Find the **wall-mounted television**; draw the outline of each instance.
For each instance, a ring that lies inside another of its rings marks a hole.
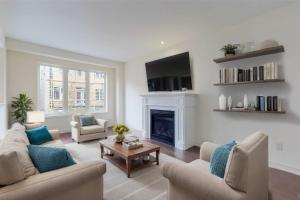
[[[148,88],[149,91],[172,91],[191,90],[192,88],[191,70],[190,65],[189,52],[183,53],[164,58],[146,63],[146,69]]]

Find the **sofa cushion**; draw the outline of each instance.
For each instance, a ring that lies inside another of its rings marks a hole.
[[[29,130],[26,130],[26,133],[31,144],[36,145],[40,145],[46,142],[53,140],[52,136],[51,135],[48,130],[47,126],[43,126],[41,127]]]
[[[29,154],[33,162],[37,168],[41,173],[49,171],[58,169],[76,164],[70,154],[66,149],[62,148],[43,147],[36,145],[28,145]]]
[[[25,130],[23,131],[24,130],[14,129],[9,129],[6,134],[4,139],[2,140],[6,143],[17,142],[23,143],[27,145],[31,143],[29,141],[27,135],[27,133],[26,135]]]
[[[54,140],[47,142],[39,146],[48,147],[54,147],[61,148],[65,148],[65,147],[64,143],[60,140]]]
[[[87,126],[81,127],[81,135],[92,134],[93,134],[97,133],[102,132],[104,131],[104,127],[97,125],[90,125],[92,126]]]
[[[197,159],[189,163],[189,165],[198,169],[205,172],[210,173],[210,163],[206,161],[199,159]]]
[[[231,150],[236,144],[236,142],[235,141],[231,141],[231,142],[224,144],[216,148],[211,157],[210,164],[210,170],[212,174],[217,176],[221,178],[224,178],[225,171],[228,158]]]
[[[25,177],[23,171],[23,169],[20,162],[16,151],[8,151],[4,152],[0,152],[0,185],[3,186],[9,185],[17,182],[24,179]]]
[[[85,115],[81,115],[80,118],[80,122],[81,126],[85,126],[98,125],[96,119],[95,121],[95,117],[93,116]]]
[[[0,151],[14,151],[16,152],[22,169],[24,174],[25,179],[26,178],[36,173],[36,170],[28,154],[27,146],[29,143],[25,132],[18,129],[9,129],[2,142],[0,147]]]

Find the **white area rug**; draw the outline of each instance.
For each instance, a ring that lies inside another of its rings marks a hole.
[[[136,171],[131,174],[131,178],[127,178],[127,175],[117,167],[112,164],[107,160],[105,160],[107,167],[107,171],[104,176],[104,199],[107,200],[166,200],[167,185],[167,181],[161,174],[160,167],[156,165],[152,165]],[[67,148],[76,160],[80,162],[84,161],[100,159],[100,150],[99,145],[97,141],[92,142],[79,144],[75,143],[67,144]],[[160,165],[167,161],[174,162],[184,162],[164,154],[160,154]]]

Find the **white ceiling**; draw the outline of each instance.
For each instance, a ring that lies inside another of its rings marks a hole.
[[[236,24],[241,22],[247,19],[288,4],[297,0],[109,0],[6,0],[0,0],[0,25],[2,25],[7,36],[13,38],[89,55],[123,61],[126,61],[131,58],[161,49],[188,39],[188,38],[200,36],[206,29],[217,29]],[[161,40],[165,40],[165,46],[160,45]]]

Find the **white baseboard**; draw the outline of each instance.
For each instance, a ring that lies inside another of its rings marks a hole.
[[[272,161],[269,161],[269,167],[277,169],[291,173],[298,175],[300,175],[300,168],[298,168],[291,166],[276,162]]]

